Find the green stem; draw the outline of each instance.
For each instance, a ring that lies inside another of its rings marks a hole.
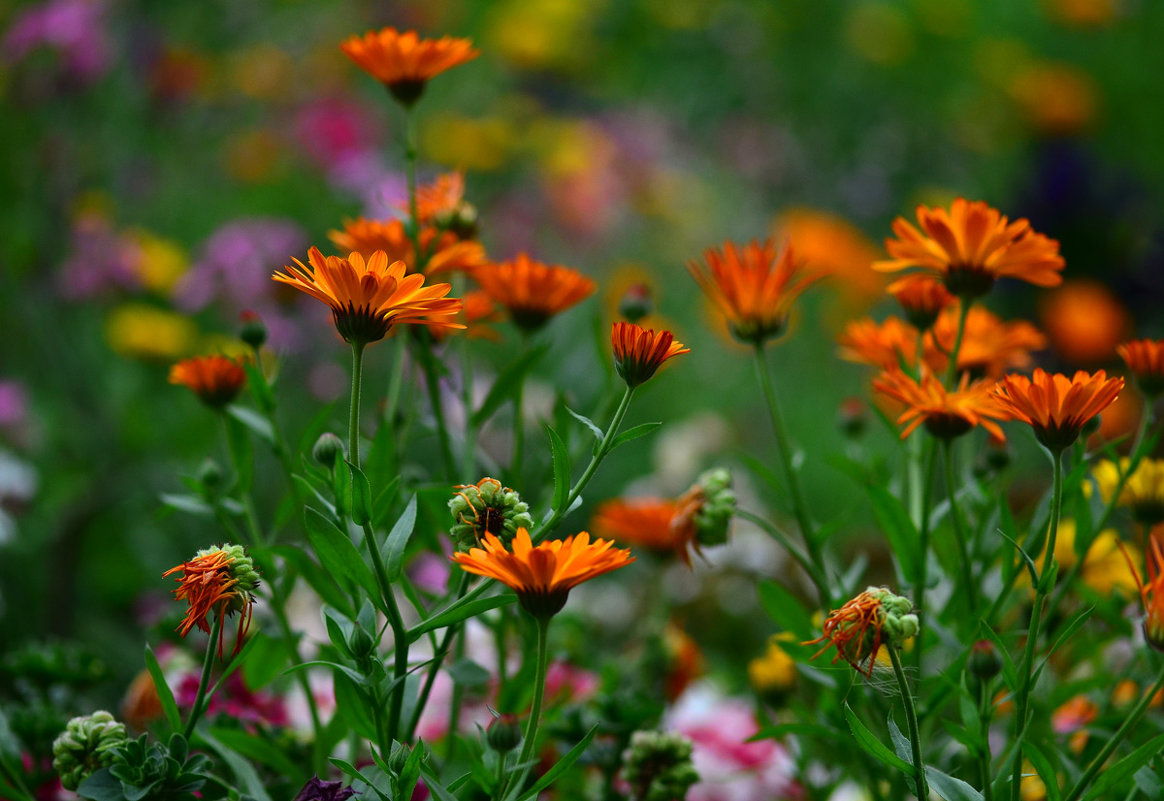
[[[411,741],[433,687],[438,672],[451,646],[453,638],[460,632],[461,624],[457,623],[447,627],[441,641],[434,651],[434,657],[422,686],[415,709],[412,714],[405,731],[405,741]],[[463,598],[468,589],[471,578],[471,574],[463,572],[456,593],[456,600]]]
[[[782,531],[769,521],[763,517],[745,509],[736,509],[736,516],[753,523],[767,532],[779,543],[784,547],[810,578],[821,597],[828,597],[827,585],[824,576],[818,572],[816,567],[801,550],[794,545]]]
[[[993,776],[991,768],[991,755],[989,739],[989,733],[990,721],[992,716],[991,701],[986,680],[979,683],[979,706],[980,734],[981,744],[978,750],[979,771],[984,801],[992,801],[993,793]]]
[[[498,763],[494,796],[494,801],[502,801],[505,787],[505,768],[507,753],[503,752],[496,752]]]
[[[397,738],[399,731],[407,671],[409,644],[407,631],[394,594],[370,523],[364,523],[363,528],[365,540],[372,559],[374,571],[383,600],[390,628],[393,632],[394,674],[395,683],[390,700],[390,708],[388,724],[388,741],[381,744],[382,750]],[[391,754],[390,746],[384,753]]]
[[[524,454],[525,424],[523,411],[524,401],[524,375],[518,379],[513,398],[514,417],[513,426],[513,448],[510,469],[512,486],[521,486],[521,477]]]
[[[1064,801],[1078,801],[1089,784],[1133,727],[1138,723],[1156,694],[1164,685],[1164,668],[1162,668],[1155,682],[1126,717],[1121,725],[1105,744],[1089,765],[1070,793],[1065,797]]]
[[[450,443],[443,405],[440,395],[439,377],[436,364],[431,349],[431,337],[428,342],[419,343],[417,347],[421,350],[420,360],[425,376],[425,381],[430,403],[435,419],[440,449],[445,470],[445,478],[450,484],[455,482],[455,462]]]
[[[780,411],[767,361],[762,343],[757,343],[754,353],[758,375],[767,404],[777,443],[777,449],[788,485],[793,507],[793,511],[799,525],[808,556],[821,575],[827,575],[813,526],[808,515],[807,507],[797,474],[792,463],[792,457],[788,434]],[[822,603],[831,603],[831,593],[825,592],[821,597]]]
[[[349,461],[358,468],[361,466],[359,450],[359,427],[362,375],[362,363],[365,344],[360,342],[352,342],[352,349],[353,362],[348,436],[349,444]]]
[[[527,764],[533,755],[544,694],[548,660],[548,636],[549,618],[537,618],[537,656],[534,697],[518,763],[520,771],[516,780],[516,787],[519,791],[524,784],[531,768]]]
[[[214,616],[212,624],[201,676],[191,712],[183,731],[184,737],[189,741],[198,719],[208,704],[206,696],[213,665],[213,659],[216,645],[221,636],[225,604],[219,604],[218,614]]]
[[[942,446],[948,497],[950,506],[950,514],[956,541],[959,549],[959,560],[962,572],[962,580],[968,594],[970,621],[972,624],[978,608],[978,592],[973,573],[973,568],[967,544],[967,536],[957,500],[957,493],[951,443],[943,440]]]
[[[929,793],[921,751],[921,742],[912,694],[905,677],[896,645],[892,644],[887,648],[901,694],[909,732],[917,794],[918,799],[929,799]]]
[[[1022,681],[1016,703],[1015,743],[1020,752],[1016,755],[1012,777],[1011,796],[1012,801],[1020,801],[1022,765],[1021,748],[1028,719],[1028,708],[1035,654],[1043,610],[1047,593],[1047,579],[1056,571],[1055,547],[1061,511],[1063,477],[1061,452],[1053,453],[1053,483],[1050,524],[1045,553],[1044,569],[1040,573],[1035,590],[1035,596],[1021,670]]]
[[[919,530],[919,560],[914,592],[916,605],[918,609],[919,624],[924,632],[925,615],[929,613],[925,598],[928,580],[928,566],[931,529],[931,509],[934,478],[934,463],[936,459],[936,445],[931,437],[926,442],[922,479],[920,514],[917,522]],[[924,648],[920,634],[915,643],[914,660],[919,682],[924,677],[923,670]]]
[[[414,257],[416,264],[412,268],[417,272],[422,272],[424,266],[420,264],[422,257],[420,242],[420,223],[418,217],[416,166],[418,154],[416,140],[415,119],[410,106],[406,110],[405,145],[406,173],[409,204],[410,226],[409,228],[414,250]]]
[[[945,382],[947,387],[952,387],[956,386],[957,370],[957,361],[963,340],[969,311],[973,301],[969,298],[961,298],[960,303],[960,308],[958,324],[954,344],[949,356],[949,360]]]

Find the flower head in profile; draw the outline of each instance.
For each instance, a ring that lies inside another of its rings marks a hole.
[[[910,600],[894,594],[884,587],[868,587],[865,591],[830,613],[823,626],[823,636],[803,644],[826,643],[812,658],[819,656],[831,645],[835,647],[837,652],[833,660],[843,659],[860,672],[871,677],[878,652],[883,644],[892,647],[899,647],[919,631],[919,623]]]
[[[384,251],[376,251],[366,260],[359,252],[352,252],[347,259],[324,255],[315,247],[309,251],[310,269],[297,259],[294,267],[287,267],[288,274],[274,273],[273,280],[295,287],[331,307],[336,328],[347,342],[363,345],[382,339],[394,324],[423,324],[457,328],[465,327],[453,319],[461,308],[461,300],[446,297],[451,288],[447,283],[424,286],[425,276],[417,274],[407,275],[405,263],[398,261],[390,263]]]
[[[919,229],[900,216],[893,222],[893,229],[898,238],[885,240],[891,260],[874,262],[874,269],[888,273],[915,267],[941,278],[950,292],[960,297],[971,298],[988,293],[998,278],[1014,278],[1045,287],[1060,284],[1064,260],[1060,255],[1058,242],[1034,231],[1026,219],[1011,220],[982,201],[973,202],[960,198],[954,201],[950,209],[917,207]]]
[[[633,388],[649,380],[663,363],[672,357],[688,353],[690,349],[675,340],[670,332],[645,329],[633,323],[617,322],[612,325],[611,340],[616,370],[629,387]]]
[[[211,629],[207,618],[215,611],[224,622],[227,616],[239,613],[239,624],[235,650],[240,648],[250,621],[255,596],[259,583],[259,575],[252,560],[240,545],[223,544],[222,546],[201,550],[193,558],[163,573],[163,578],[179,572],[175,579],[179,585],[173,592],[176,600],[185,600],[188,605],[186,613],[177,630],[184,638],[194,626],[209,634]],[[218,648],[220,658],[222,654],[222,637],[220,629]]]
[[[903,366],[912,367],[917,362],[918,340],[916,332],[900,318],[891,316],[881,323],[876,323],[870,317],[848,322],[838,339],[839,355],[846,360],[886,369]]]
[[[594,293],[596,286],[594,281],[569,267],[544,264],[521,253],[509,261],[487,264],[474,270],[473,275],[482,290],[496,303],[507,309],[513,322],[521,329],[532,332],[542,328],[550,318],[580,302]]]
[[[1108,378],[1102,369],[1094,374],[1078,371],[1070,378],[1062,374],[1049,374],[1038,367],[1031,378],[1019,375],[1006,375],[993,391],[1002,408],[1011,418],[1031,425],[1039,442],[1056,455],[1075,442],[1085,424],[1116,400],[1124,385],[1124,379],[1118,377]]]
[[[1143,630],[1146,640],[1150,646],[1159,651],[1164,651],[1164,571],[1164,548],[1158,535],[1154,534],[1149,537],[1147,559],[1147,582],[1141,582],[1132,560],[1128,557],[1129,567],[1135,575],[1146,616],[1143,625]]]
[[[351,36],[341,44],[341,49],[355,63],[386,86],[396,99],[406,107],[413,105],[421,96],[428,80],[449,69],[477,57],[479,53],[468,39],[445,36],[438,39],[423,39],[414,31],[399,32],[394,27],[386,27],[378,31],[369,31],[363,37]]]
[[[548,541],[533,547],[528,529],[518,528],[511,553],[495,535],[487,532],[484,536],[483,548],[472,548],[466,553],[454,553],[452,557],[466,571],[498,580],[514,590],[523,608],[536,618],[547,620],[563,608],[572,588],[595,577],[625,566],[635,560],[628,549],[616,549],[613,542],[599,539],[592,542],[587,531],[563,540]]]
[[[780,253],[771,239],[761,243],[754,241],[742,247],[727,241],[719,248],[708,248],[704,254],[706,268],[693,261],[688,264],[688,269],[706,295],[726,317],[732,334],[741,342],[758,345],[785,332],[792,303],[810,286],[824,277],[824,273],[808,271],[788,244]]]
[[[901,307],[911,325],[919,330],[924,331],[932,327],[943,310],[955,302],[955,298],[946,288],[942,282],[929,275],[919,274],[909,276],[893,284],[889,290]]]
[[[232,402],[245,384],[247,376],[244,368],[238,360],[222,355],[211,355],[191,358],[179,361],[172,366],[169,375],[169,383],[185,386],[211,408],[220,408]]]
[[[1126,342],[1117,346],[1117,352],[1134,376],[1137,384],[1146,396],[1153,399],[1164,391],[1164,340],[1153,340],[1144,339]]]
[[[356,251],[368,260],[376,251],[383,251],[390,262],[403,261],[408,273],[423,272],[425,276],[454,271],[471,271],[487,262],[484,246],[474,241],[463,241],[450,231],[441,231],[429,225],[422,225],[418,235],[421,255],[418,260],[413,241],[401,219],[381,221],[361,217],[354,220],[345,220],[343,230],[331,230],[328,234],[333,243],[344,252]]]
[[[1154,526],[1164,521],[1164,460],[1147,458],[1142,459],[1131,474],[1127,475],[1130,465],[1130,459],[1124,458],[1117,463],[1108,459],[1100,463],[1093,469],[1093,477],[1105,503],[1110,503],[1117,490],[1116,503],[1129,509],[1137,521],[1147,526]]]
[[[464,200],[465,182],[464,173],[458,171],[439,175],[431,184],[422,185],[416,188],[417,219],[421,225],[436,225],[442,228],[449,228],[458,214],[467,205]],[[410,204],[406,200],[399,205],[404,212],[411,213]]]
[[[967,373],[974,377],[999,377],[1009,370],[1024,369],[1032,364],[1031,352],[1047,347],[1046,337],[1033,325],[1025,320],[1005,321],[981,306],[975,305],[968,311],[963,338],[957,357],[958,373]],[[926,338],[923,359],[937,373],[945,372],[956,339],[960,307],[955,304],[942,311]]]
[[[1005,441],[1005,436],[995,420],[1007,418],[992,393],[996,382],[989,380],[981,380],[970,383],[968,374],[963,374],[957,389],[947,390],[941,380],[923,368],[920,382],[897,368],[891,368],[874,379],[873,386],[875,390],[904,404],[906,408],[897,420],[898,424],[907,424],[900,435],[904,439],[923,423],[929,433],[941,439],[950,440],[965,434],[976,426],[982,426],[996,441]]]

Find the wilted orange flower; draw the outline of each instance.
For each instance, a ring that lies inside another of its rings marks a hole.
[[[366,262],[360,253],[353,251],[347,259],[324,255],[314,246],[309,252],[310,269],[295,258],[296,267],[286,267],[289,274],[275,273],[272,279],[292,286],[331,306],[336,328],[346,341],[362,345],[382,339],[394,324],[425,324],[431,327],[465,328],[452,320],[462,307],[461,299],[445,297],[452,287],[446,283],[424,286],[424,275],[407,275],[403,261],[390,262],[383,251],[375,251]]]
[[[988,292],[997,278],[1012,277],[1040,286],[1054,286],[1062,282],[1060,273],[1065,263],[1058,251],[1058,242],[1033,231],[1025,218],[1013,222],[983,202],[971,202],[958,197],[949,210],[919,206],[916,211],[921,231],[900,216],[892,224],[898,239],[886,239],[886,247],[892,259],[873,263],[874,269],[889,273],[915,266],[939,276],[952,294],[971,298]]]
[[[928,330],[937,320],[940,312],[955,302],[954,296],[950,294],[943,283],[931,276],[918,274],[909,276],[893,284],[889,290],[902,308],[909,322],[919,330]]]
[[[896,595],[884,588],[870,587],[831,613],[824,623],[822,636],[802,644],[826,643],[812,658],[819,657],[831,644],[838,651],[833,660],[843,659],[860,672],[871,677],[878,652],[884,643],[897,648],[907,639],[916,635],[919,629],[917,616],[912,611],[912,603],[907,599]]]
[[[394,27],[387,27],[377,31],[369,31],[363,37],[353,36],[341,43],[341,49],[356,64],[387,86],[395,98],[406,106],[411,106],[421,95],[428,80],[453,67],[477,57],[480,53],[473,48],[471,40],[446,36],[439,39],[421,39],[415,31],[398,32]]]
[[[330,230],[328,234],[334,244],[345,252],[356,251],[368,259],[376,251],[384,251],[390,261],[403,261],[409,272],[417,272],[418,261],[412,241],[402,220],[396,219],[382,221],[358,218],[344,221],[344,230]],[[486,262],[485,250],[477,241],[461,241],[453,232],[443,232],[431,226],[421,226],[418,238],[422,253],[419,262],[424,266],[422,272],[428,275],[457,270],[471,271]]]
[[[898,317],[891,316],[879,324],[868,318],[852,321],[846,325],[838,340],[840,347],[839,354],[843,359],[887,369],[904,365],[911,367],[917,362],[918,333]]]
[[[484,535],[484,548],[472,548],[467,552],[455,552],[451,558],[468,572],[496,579],[514,590],[522,606],[534,617],[546,620],[561,610],[568,598],[569,591],[577,585],[603,574],[625,566],[635,560],[628,549],[614,549],[612,541],[599,539],[591,542],[587,531],[563,540],[546,541],[534,547],[527,529],[519,526],[513,541],[513,551],[509,552],[497,537],[487,531]]]
[[[1054,454],[1058,454],[1077,439],[1085,423],[1112,403],[1118,396],[1124,385],[1124,379],[1118,377],[1108,378],[1103,370],[1090,374],[1079,370],[1071,379],[1062,374],[1049,374],[1037,367],[1032,378],[1019,375],[1008,375],[1001,380],[994,391],[1003,410],[1013,418],[1031,425],[1038,440]]]
[[[672,332],[644,329],[633,323],[617,322],[612,325],[611,341],[616,370],[631,389],[650,379],[664,362],[675,356],[689,353],[690,349],[673,339]]]
[[[1143,630],[1147,643],[1158,651],[1164,651],[1164,570],[1164,548],[1161,544],[1161,537],[1156,531],[1149,536],[1149,544],[1147,556],[1147,583],[1142,582],[1130,556],[1124,552],[1130,568],[1135,576],[1146,615],[1143,625]]]
[[[1138,385],[1145,395],[1153,398],[1164,390],[1164,340],[1153,340],[1144,339],[1126,342],[1118,346],[1116,350],[1134,376]]]
[[[973,306],[967,316],[964,335],[958,355],[958,372],[978,376],[999,377],[1008,370],[1027,368],[1032,362],[1031,351],[1043,349],[1046,345],[1046,339],[1039,330],[1026,321],[1004,321],[981,306]],[[924,360],[936,373],[944,373],[948,364],[948,353],[952,350],[956,337],[958,321],[958,306],[952,306],[942,312],[926,339]]]
[[[253,563],[241,545],[225,545],[200,551],[191,559],[163,573],[163,578],[178,572],[182,574],[175,579],[180,585],[173,592],[175,599],[188,601],[187,612],[177,630],[184,638],[194,626],[209,634],[211,628],[206,618],[215,610],[224,621],[226,616],[237,613],[240,617],[235,649],[237,654],[249,625],[259,579]],[[218,648],[220,658],[222,653],[222,631],[220,628]]]
[[[689,262],[688,269],[706,295],[725,316],[733,335],[741,341],[757,345],[784,332],[791,305],[804,290],[825,276],[821,273],[807,271],[789,244],[778,254],[774,242],[770,239],[761,244],[755,241],[741,247],[726,241],[721,248],[709,248],[703,253],[708,272],[696,262]]]
[[[484,292],[494,301],[507,309],[514,323],[524,330],[531,331],[541,328],[551,317],[580,302],[595,291],[596,285],[593,280],[570,268],[559,265],[548,265],[530,258],[526,253],[520,253],[510,261],[486,264],[474,271],[473,275]]]
[[[449,215],[456,211],[462,202],[465,189],[464,174],[458,171],[439,175],[433,183],[417,187],[416,194],[418,222],[423,225],[436,222],[443,216]],[[399,205],[406,212],[410,212],[409,203],[405,201]]]
[[[233,401],[246,382],[246,373],[242,365],[234,359],[221,355],[211,355],[191,358],[177,362],[171,368],[169,375],[169,383],[185,386],[205,403],[214,408],[220,408]]]
[[[1077,366],[1092,365],[1108,361],[1119,343],[1129,335],[1131,328],[1130,316],[1113,292],[1102,283],[1092,280],[1072,279],[1042,297],[1039,304],[1039,318],[1057,352],[1070,363]]]
[[[992,395],[995,384],[994,380],[980,380],[970,383],[968,374],[963,374],[957,389],[947,390],[941,380],[923,368],[921,383],[898,368],[891,368],[874,379],[873,386],[875,390],[899,401],[907,407],[897,420],[898,425],[908,423],[900,435],[904,439],[922,423],[930,433],[942,439],[949,440],[965,434],[979,424],[996,440],[1003,441],[1005,437],[1001,429],[993,420],[1005,419],[1006,415]]]

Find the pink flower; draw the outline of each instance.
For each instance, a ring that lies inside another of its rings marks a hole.
[[[598,676],[594,673],[572,665],[563,661],[554,661],[547,666],[545,696],[550,701],[580,703],[591,697],[597,690],[599,683]]]
[[[18,14],[2,39],[7,63],[17,63],[35,48],[43,46],[56,51],[60,54],[67,75],[84,83],[96,81],[107,72],[111,64],[111,47],[104,21],[106,4],[100,0],[51,0],[43,4],[27,7]]]

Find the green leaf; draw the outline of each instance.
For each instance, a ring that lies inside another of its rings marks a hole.
[[[349,470],[351,481],[351,514],[353,522],[357,525],[363,526],[369,523],[371,519],[372,502],[370,485],[366,476],[360,468],[345,459]]]
[[[198,730],[196,736],[203,741],[225,761],[240,783],[243,791],[258,801],[271,801],[264,784],[250,763],[228,748],[204,730]]]
[[[411,799],[416,785],[420,777],[421,771],[421,763],[426,751],[423,740],[419,740],[413,748],[399,775],[398,796],[402,799]]]
[[[366,739],[376,741],[378,736],[371,712],[370,699],[357,682],[344,672],[336,671],[334,675],[334,691],[337,711],[347,722],[350,729]]]
[[[197,516],[214,517],[214,509],[199,496],[192,494],[161,493],[158,498],[165,506]]]
[[[909,741],[902,732],[890,713],[887,717],[887,725],[891,741],[893,744],[896,755],[906,762],[912,767],[913,763],[912,754],[912,747]]]
[[[1137,772],[1164,747],[1164,735],[1158,735],[1129,754],[1114,764],[1105,767],[1084,799],[1084,801],[1091,801],[1091,799],[1109,798],[1111,793],[1127,779]]]
[[[263,688],[282,672],[289,658],[288,641],[280,637],[273,637],[260,630],[249,639],[250,652],[242,667],[246,685],[249,689],[256,690]]]
[[[231,405],[226,408],[227,414],[238,421],[266,443],[274,447],[275,441],[274,431],[268,419],[261,414],[249,408],[235,405]]]
[[[1003,678],[1011,690],[1017,689],[1018,685],[1016,668],[1007,648],[999,636],[984,620],[980,620],[980,628],[994,645],[997,653],[1001,656]]]
[[[125,801],[125,791],[120,780],[111,775],[110,769],[106,767],[98,770],[87,777],[79,786],[77,792],[80,797],[92,801]]]
[[[473,414],[471,420],[473,427],[479,428],[508,400],[513,396],[526,375],[536,362],[549,348],[549,344],[541,344],[524,352],[517,360],[500,373],[490,389],[481,405]]]
[[[810,615],[797,598],[782,585],[774,580],[762,580],[756,585],[762,606],[769,616],[784,630],[790,632],[802,641],[812,639],[815,632]]]
[[[568,414],[588,428],[592,433],[597,441],[601,442],[605,435],[603,431],[590,419],[574,411],[567,404],[562,406]]]
[[[387,538],[382,553],[389,582],[396,582],[402,574],[404,553],[414,530],[417,514],[417,498],[414,494],[403,512],[394,525]]]
[[[873,757],[887,766],[901,771],[907,776],[911,776],[913,772],[913,767],[910,763],[903,760],[887,747],[860,721],[846,701],[843,708],[845,716],[852,734],[862,748]]]
[[[242,365],[247,375],[248,385],[254,398],[260,408],[271,412],[275,407],[275,401],[270,384],[261,370],[251,360],[245,360]]]
[[[1032,685],[1048,661],[1058,648],[1068,641],[1074,633],[1085,624],[1095,610],[1095,606],[1089,606],[1075,615],[1057,636],[1055,641],[1044,656],[1032,677]]]
[[[1061,801],[1061,792],[1058,785],[1058,778],[1054,767],[1047,755],[1033,742],[1026,739],[1023,744],[1023,754],[1029,759],[1045,786],[1047,796],[1045,801]]]
[[[1150,766],[1145,766],[1134,774],[1134,780],[1137,787],[1152,801],[1160,801],[1164,796],[1164,783],[1157,774]]]
[[[873,506],[873,510],[879,526],[888,538],[893,553],[899,562],[904,579],[911,582],[920,572],[920,559],[925,558],[920,549],[921,537],[901,500],[883,487],[875,485],[867,485],[866,489]]]
[[[254,470],[253,447],[245,425],[234,416],[225,417],[228,444],[232,463],[236,474],[237,487],[240,492],[245,493],[249,491],[252,485]]]
[[[662,422],[647,422],[635,426],[617,435],[613,440],[608,450],[608,453],[622,445],[651,433],[662,425]]]
[[[180,730],[182,726],[180,713],[177,706],[171,689],[168,684],[152,649],[147,642],[145,649],[145,661],[147,669],[152,679],[165,717],[170,729],[175,731]]]
[[[272,740],[267,737],[251,734],[242,729],[221,727],[210,727],[210,735],[224,746],[248,759],[270,767],[297,786],[305,782],[310,774],[310,766],[294,761]]]
[[[983,801],[983,795],[967,783],[959,779],[950,776],[931,766],[925,766],[926,777],[931,789],[946,801]]]
[[[470,688],[478,688],[487,685],[491,678],[490,672],[480,664],[468,658],[464,658],[454,663],[447,668],[447,672],[455,683]]]
[[[307,506],[305,513],[308,540],[324,568],[337,578],[342,576],[356,583],[368,592],[370,597],[381,606],[383,602],[374,576],[350,538],[331,522],[313,508]]]
[[[549,787],[580,758],[595,736],[598,726],[596,725],[591,727],[582,740],[567,753],[520,797],[522,800],[534,798],[544,790]]]
[[[341,610],[351,610],[350,614],[354,614],[350,598],[341,591],[333,576],[312,559],[303,548],[287,545],[276,545],[271,550],[292,566],[325,603]]]
[[[543,425],[551,442],[554,485],[554,491],[551,506],[553,510],[561,510],[565,504],[569,495],[571,475],[569,457],[566,445],[558,434],[548,425]]]
[[[998,534],[1008,541],[1020,555],[1027,569],[1031,579],[1032,586],[1036,586],[1039,580],[1037,567],[1034,561],[1018,542],[1005,533],[1001,528],[996,530]]]
[[[408,631],[408,641],[412,642],[428,631],[446,627],[489,610],[511,603],[516,600],[516,595],[508,593],[454,604],[445,610],[422,621]]]

